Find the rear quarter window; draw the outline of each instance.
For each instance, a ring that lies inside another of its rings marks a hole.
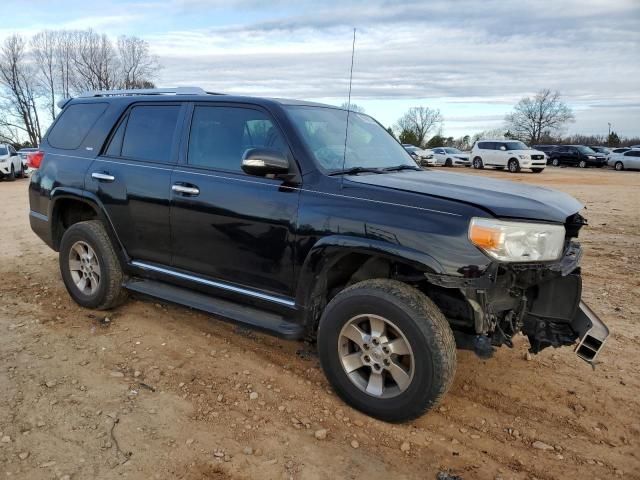
[[[78,148],[82,143],[91,129],[107,108],[108,103],[86,103],[71,105],[64,109],[59,119],[57,120],[48,136],[47,140],[50,145],[56,148],[68,150],[73,150]]]

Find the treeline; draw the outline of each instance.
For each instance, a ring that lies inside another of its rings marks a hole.
[[[159,66],[157,60],[151,53],[147,42],[135,36],[120,36],[115,41],[106,35],[90,30],[45,30],[29,38],[16,34],[6,38],[0,47],[0,141],[16,144],[38,145],[46,125],[56,117],[58,100],[72,96],[88,90],[96,90],[126,88],[151,88]]]

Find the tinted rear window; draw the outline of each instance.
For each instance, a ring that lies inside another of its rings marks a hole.
[[[107,108],[108,103],[88,103],[71,105],[64,110],[52,129],[48,136],[48,143],[55,148],[70,150],[78,148],[81,144],[93,126]]]
[[[130,111],[122,144],[122,157],[168,163],[171,162],[171,153],[180,106],[176,105],[153,105],[151,106],[136,106]]]

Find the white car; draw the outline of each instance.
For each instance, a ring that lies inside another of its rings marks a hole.
[[[615,149],[607,160],[607,164],[619,171],[627,169],[640,169],[640,148],[632,148],[621,152],[615,153]]]
[[[614,163],[613,160],[617,157],[630,150],[631,150],[631,147],[621,147],[613,149],[607,155],[607,165],[610,166],[614,167]]]
[[[20,157],[12,145],[8,144],[0,144],[0,178],[5,178],[11,181],[18,177],[22,178],[25,174],[25,170],[22,161]]]
[[[401,144],[405,149],[418,164],[422,166],[430,166],[435,164],[433,151],[429,149],[423,149],[418,147],[411,144]]]
[[[471,164],[468,153],[460,151],[459,149],[450,147],[437,147],[432,149],[436,165],[443,165],[449,167],[459,165],[470,166]]]
[[[472,164],[474,168],[479,169],[487,167],[492,167],[500,169],[508,168],[510,172],[515,173],[519,172],[523,168],[528,168],[535,173],[539,173],[543,171],[546,166],[546,158],[544,152],[531,149],[522,142],[514,140],[482,140],[474,143],[471,152]]]

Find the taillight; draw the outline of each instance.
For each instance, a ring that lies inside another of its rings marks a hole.
[[[36,152],[31,152],[27,154],[27,164],[30,168],[34,169],[38,169],[40,166],[45,154],[43,151],[34,151]]]

